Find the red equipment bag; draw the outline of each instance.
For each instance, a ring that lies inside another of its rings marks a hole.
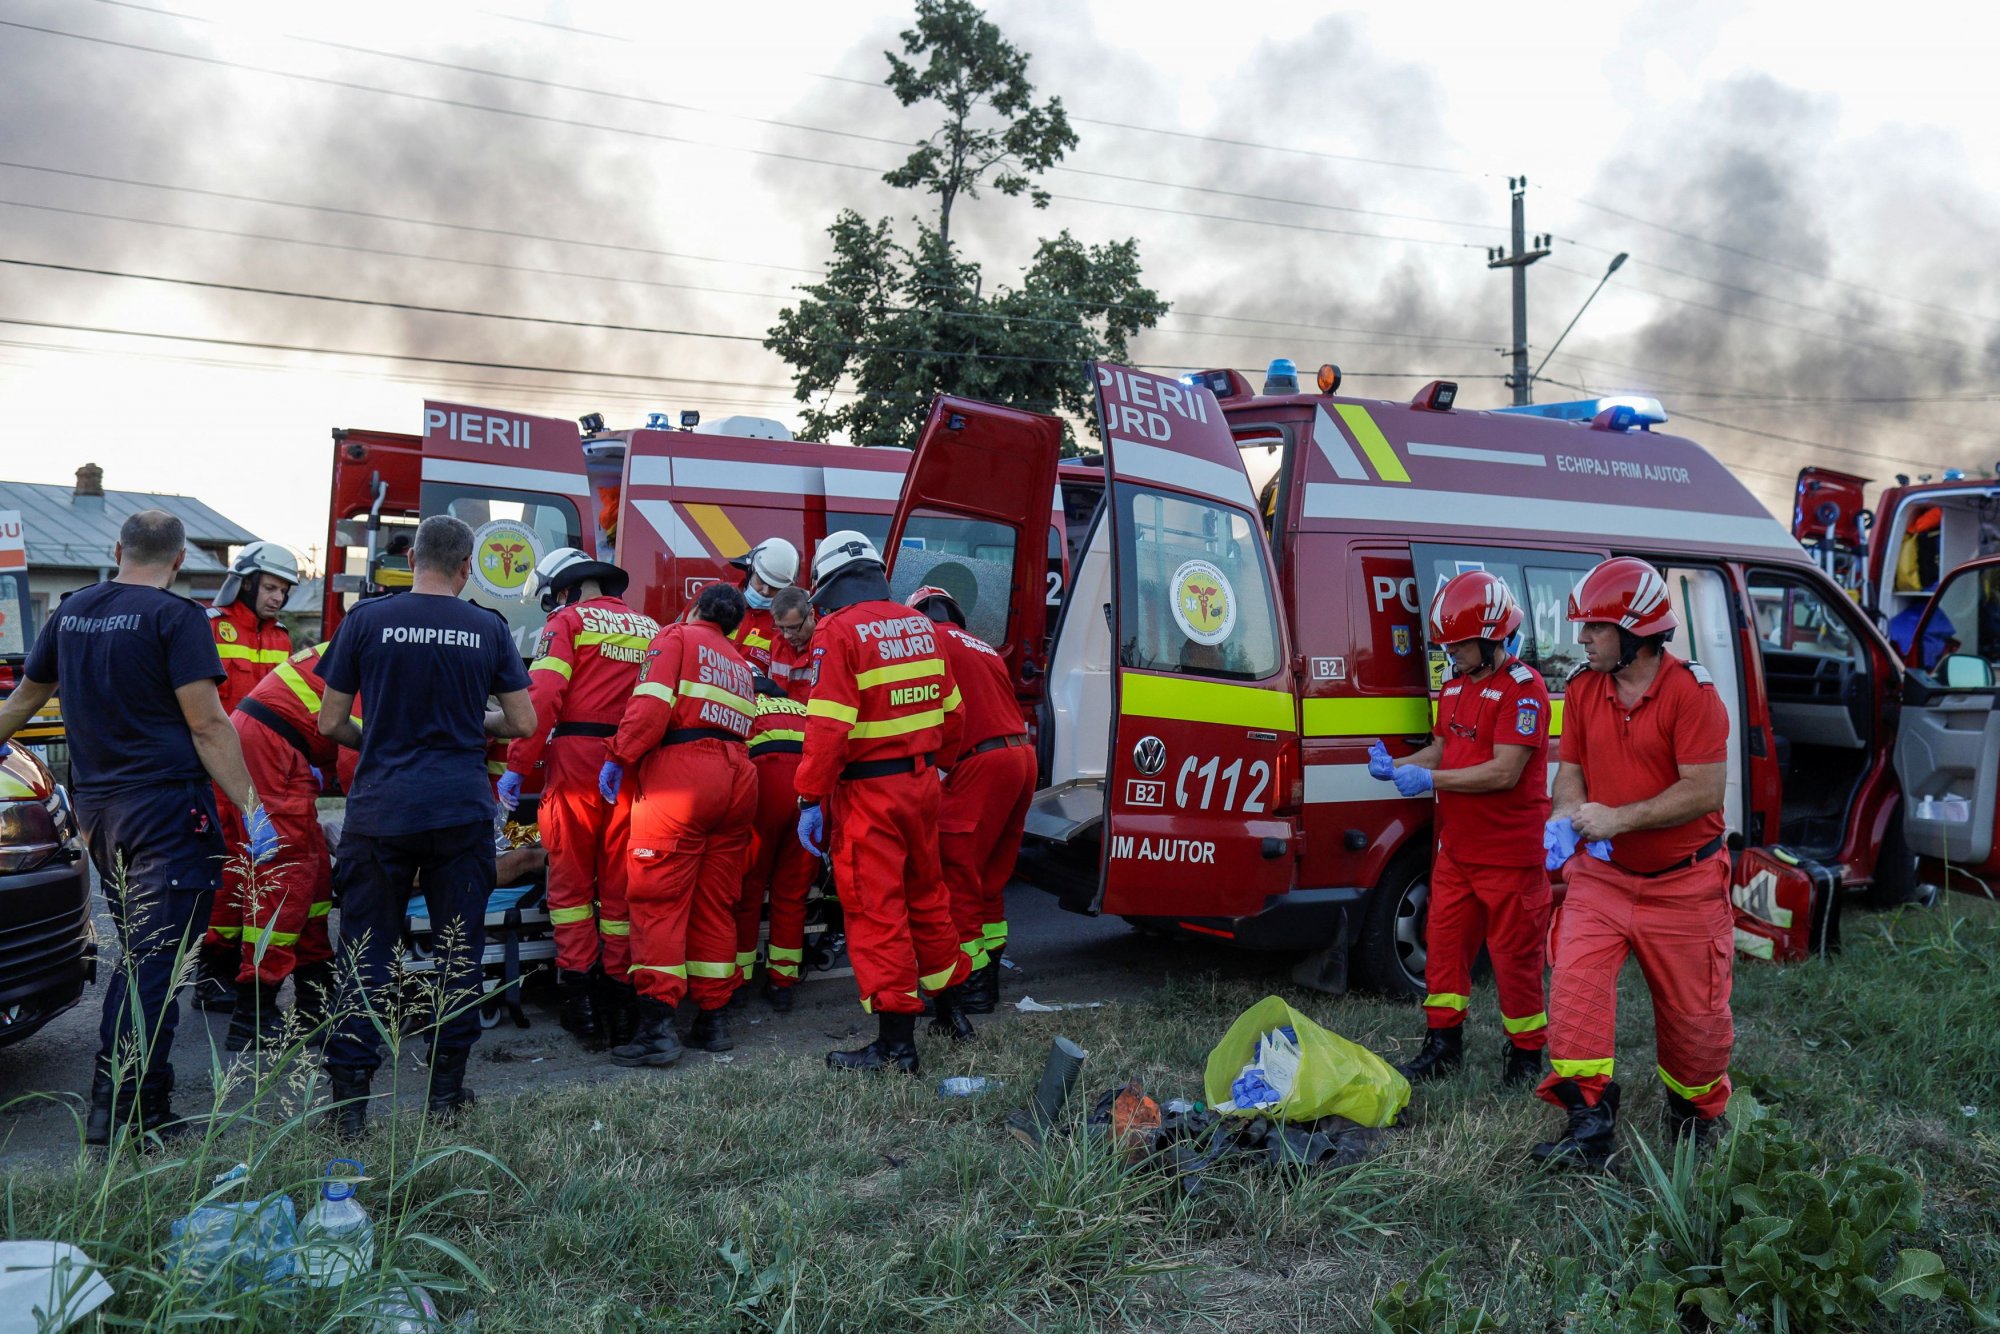
[[[1839,880],[1834,870],[1779,846],[1746,850],[1739,858],[1731,891],[1735,920],[1735,944],[1739,954],[1776,962],[1798,962],[1817,954],[1825,957],[1839,951]]]

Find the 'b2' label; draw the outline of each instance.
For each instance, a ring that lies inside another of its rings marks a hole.
[[[1164,806],[1166,794],[1166,786],[1165,781],[1130,779],[1127,786],[1127,804],[1131,806],[1160,807]]]

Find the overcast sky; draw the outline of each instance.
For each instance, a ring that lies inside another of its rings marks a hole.
[[[323,544],[332,427],[416,430],[425,396],[632,424],[654,409],[794,417],[786,368],[756,342],[826,255],[824,228],[840,207],[906,218],[924,204],[878,180],[933,123],[876,86],[909,8],[878,3],[448,5],[0,0],[0,259],[552,319],[681,330],[686,337],[397,311],[4,264],[0,278],[0,477],[67,483],[86,460],[105,467],[107,487],[195,493],[254,530],[302,549]],[[1558,239],[1529,279],[1537,362],[1619,250],[1631,255],[1548,367],[1538,400],[1637,390],[1662,397],[1678,429],[1717,450],[1781,516],[1806,460],[1886,478],[2000,459],[1990,384],[2000,342],[1995,250],[2000,180],[1994,25],[1945,4],[1713,3],[1367,4],[1310,14],[1295,4],[1021,0],[988,11],[1033,59],[1030,76],[1069,108],[1082,144],[1044,183],[1058,198],[1045,213],[997,196],[961,206],[953,225],[993,284],[1010,280],[1038,238],[1066,227],[1087,243],[1137,236],[1148,279],[1175,308],[1135,357],[1164,367],[1339,362],[1353,394],[1405,399],[1429,378],[1458,378],[1465,407],[1500,404],[1510,321],[1506,276],[1486,269],[1484,247],[1505,241],[1509,174],[1528,176],[1528,227]]]

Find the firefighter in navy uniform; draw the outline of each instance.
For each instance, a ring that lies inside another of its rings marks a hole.
[[[1370,772],[1409,797],[1436,791],[1437,839],[1431,874],[1427,940],[1426,1040],[1417,1055],[1399,1068],[1412,1082],[1446,1076],[1460,1067],[1473,961],[1483,943],[1492,962],[1505,1038],[1503,1082],[1512,1087],[1537,1081],[1549,1028],[1543,989],[1545,940],[1552,896],[1544,865],[1543,830],[1548,818],[1547,771],[1549,696],[1541,675],[1514,656],[1510,647],[1523,621],[1523,612],[1504,580],[1482,569],[1457,574],[1440,588],[1429,610],[1429,637],[1450,654],[1455,672],[1442,688],[1433,739],[1423,750],[1396,764],[1379,740],[1370,750]]]
[[[962,1041],[975,1035],[957,1001],[971,964],[959,945],[938,854],[939,757],[958,754],[963,728],[959,693],[930,620],[889,599],[883,559],[866,535],[849,530],[828,535],[814,556],[814,602],[821,613],[813,643],[815,677],[808,709],[803,757],[797,774],[800,840],[816,856],[828,844],[845,917],[849,951],[864,1009],[878,1017],[878,1037],[859,1050],[828,1052],[828,1066],[841,1069],[918,1071],[914,1027],[925,990],[936,1000],[932,1030]]]
[[[567,547],[550,551],[537,566],[543,608],[550,614],[528,676],[537,722],[532,734],[511,743],[496,797],[510,812],[518,806],[524,780],[540,763],[547,766],[537,819],[547,857],[547,902],[556,940],[562,1025],[592,1048],[628,1039],[637,1025],[636,1001],[628,977],[630,927],[627,900],[630,795],[611,805],[600,799],[597,779],[658,625],[621,600],[630,578],[623,569]]]

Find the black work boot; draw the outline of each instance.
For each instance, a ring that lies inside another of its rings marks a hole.
[[[1697,1155],[1704,1153],[1722,1132],[1721,1119],[1705,1117],[1690,1100],[1669,1089],[1666,1093],[1664,1123],[1670,1145],[1677,1145],[1682,1138],[1692,1139]]]
[[[476,1100],[473,1091],[465,1086],[465,1075],[470,1050],[462,1049],[438,1051],[433,1049],[427,1105],[427,1113],[434,1121],[451,1122],[464,1109],[474,1105]]]
[[[172,1109],[172,1094],[175,1082],[172,1068],[168,1067],[149,1084],[142,1082],[138,1091],[139,1124],[142,1131],[158,1135],[164,1142],[178,1139],[193,1133],[197,1127],[195,1121],[177,1116]]]
[[[1615,1150],[1616,1113],[1619,1101],[1619,1086],[1614,1082],[1607,1083],[1596,1106],[1586,1106],[1583,1093],[1573,1081],[1566,1079],[1556,1084],[1553,1090],[1566,1109],[1567,1118],[1564,1133],[1558,1140],[1536,1144],[1531,1152],[1536,1160],[1547,1165],[1598,1171],[1607,1170]]]
[[[296,967],[292,974],[294,989],[292,1015],[298,1030],[307,1037],[323,1036],[328,1026],[335,987],[335,974],[331,959]]]
[[[328,1065],[326,1072],[329,1083],[329,1105],[325,1115],[324,1125],[335,1139],[350,1141],[359,1139],[365,1133],[367,1116],[366,1105],[370,1090],[370,1075]]]
[[[203,946],[198,950],[196,971],[192,987],[192,1005],[205,1012],[228,1012],[233,1009],[237,994],[234,980],[240,964],[240,947],[233,945]]]
[[[1415,1057],[1397,1067],[1398,1071],[1413,1083],[1444,1077],[1456,1072],[1463,1061],[1463,1030],[1459,1025],[1445,1028],[1429,1028],[1423,1045]]]
[[[878,1037],[868,1045],[852,1051],[832,1051],[825,1056],[828,1067],[839,1070],[882,1071],[893,1068],[912,1075],[919,1072],[919,1058],[914,1042],[915,1014],[879,1013],[878,1017]]]
[[[592,973],[573,970],[560,970],[559,985],[562,997],[559,1019],[561,1026],[579,1039],[586,1050],[602,1050],[604,1046],[604,1031],[597,1003]]]
[[[718,1053],[732,1050],[734,1045],[727,1017],[729,1006],[721,1008],[699,1010],[693,1024],[683,1040],[686,1046],[705,1051]]]
[[[767,979],[762,988],[763,997],[775,1013],[786,1014],[792,1012],[794,1005],[793,987],[789,986],[780,986]]]
[[[996,956],[989,955],[989,961],[971,972],[960,988],[955,1008],[967,1014],[992,1014],[997,1004],[999,966]]]
[[[640,1002],[632,982],[617,980],[600,974],[598,1004],[600,1020],[604,1027],[609,1045],[613,1047],[627,1045],[633,1041],[641,1025]]]
[[[1541,1050],[1521,1048],[1510,1040],[1504,1044],[1503,1085],[1508,1087],[1531,1086],[1539,1084],[1544,1072]]]
[[[934,996],[934,1016],[928,1028],[932,1035],[947,1037],[956,1044],[974,1040],[977,1034],[962,1006],[964,986],[945,988]]]
[[[116,1126],[129,1123],[135,1119],[137,1098],[136,1082],[128,1081],[121,1085],[115,1077],[112,1058],[99,1054],[95,1064],[84,1136],[85,1144],[92,1147],[105,1147],[110,1143]]]
[[[675,1027],[673,1007],[651,997],[640,997],[637,1003],[640,1022],[631,1042],[612,1049],[610,1055],[614,1063],[626,1067],[655,1067],[671,1065],[680,1059],[684,1050]]]
[[[259,979],[239,985],[237,1002],[231,1012],[231,1019],[224,1041],[224,1050],[230,1052],[254,1051],[282,1045],[283,1021],[278,998],[281,985],[268,984]]]

